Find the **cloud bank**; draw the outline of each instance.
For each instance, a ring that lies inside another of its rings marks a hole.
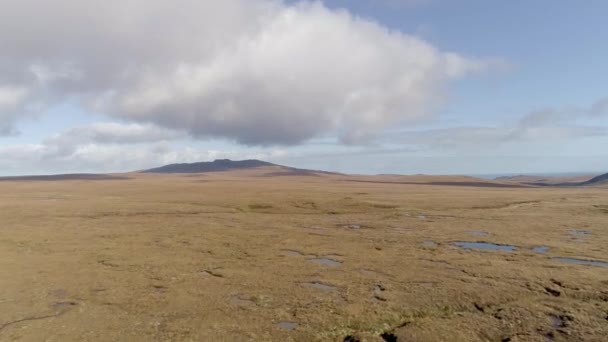
[[[291,4],[276,0],[224,0],[220,1],[174,0],[87,1],[59,0],[51,1],[21,0],[4,2],[0,14],[0,134],[9,134],[20,117],[42,112],[53,104],[76,99],[85,110],[143,124],[153,124],[171,130],[184,131],[196,138],[224,138],[248,145],[295,145],[317,136],[336,135],[345,143],[360,143],[374,137],[390,126],[424,119],[434,114],[443,100],[444,88],[450,81],[487,68],[492,62],[470,59],[455,53],[445,52],[416,37],[390,30],[372,21],[356,17],[344,10],[330,10],[320,2],[303,2]]]
[[[26,144],[0,145],[0,175],[65,173],[63,172],[125,172],[154,167],[166,164],[228,158],[235,159],[270,159],[282,156],[287,152],[281,149],[251,150],[212,150],[180,145],[170,141],[183,138],[183,135],[177,132],[146,124],[97,123],[89,125],[75,127],[51,136],[40,143]]]
[[[608,117],[608,97],[604,97],[585,107],[566,107],[548,108],[532,111],[524,115],[514,124],[490,127],[478,126],[450,127],[445,128],[421,130],[397,131],[387,135],[382,140],[386,143],[392,143],[421,146],[425,148],[439,148],[443,149],[456,148],[464,146],[479,149],[505,144],[523,142],[539,142],[564,141],[576,139],[595,137],[608,137],[608,128],[605,124],[601,124],[596,120]],[[578,123],[587,120],[596,121],[592,125]]]

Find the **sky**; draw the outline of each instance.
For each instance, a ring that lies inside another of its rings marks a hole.
[[[171,163],[206,161],[217,159],[259,159],[295,167],[364,174],[445,174],[608,173],[608,27],[605,21],[608,2],[601,0],[336,0],[314,1],[248,0],[138,0],[76,1],[0,0],[0,175],[133,171]]]

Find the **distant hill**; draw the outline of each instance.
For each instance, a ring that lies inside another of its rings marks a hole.
[[[608,184],[608,173],[601,175],[593,178],[587,181],[581,183],[583,184],[580,185],[593,185]]]
[[[555,186],[568,187],[589,186],[608,185],[608,173],[588,179],[584,179],[579,181],[565,181],[559,182],[552,178],[550,181],[545,180],[529,181],[519,181],[523,184],[538,186]]]
[[[9,181],[55,181],[78,180],[90,181],[103,180],[126,180],[131,179],[127,177],[107,174],[58,174],[56,175],[47,175],[25,176],[16,176],[0,177],[0,182]]]
[[[517,175],[513,176],[502,176],[494,178],[493,180],[498,181],[509,181],[520,182],[541,181],[545,181],[546,177],[535,176],[523,175]]]
[[[494,178],[495,181],[525,183],[528,184],[534,183],[553,184],[553,185],[567,183],[579,183],[587,181],[591,179],[598,174],[571,174],[573,175],[564,174],[562,175],[525,175],[503,176]]]
[[[278,165],[271,163],[258,160],[250,160],[234,161],[227,159],[218,159],[212,162],[183,163],[167,165],[142,171],[144,173],[197,173],[212,172],[236,170],[255,168],[267,166],[278,166]]]
[[[228,171],[253,169],[262,168],[267,168],[271,171],[264,175],[269,176],[309,175],[324,174],[337,174],[330,172],[295,168],[290,167],[253,159],[249,160],[234,161],[227,159],[219,159],[211,162],[206,162],[186,163],[172,164],[141,171],[143,173],[160,173],[164,174],[171,173],[202,173]]]
[[[608,185],[608,173],[599,176],[593,175],[563,175],[555,176],[551,175],[545,176],[527,175],[507,176],[494,178],[494,180],[503,182],[516,183],[535,186],[558,186],[562,187],[567,186],[585,186],[604,185]]]

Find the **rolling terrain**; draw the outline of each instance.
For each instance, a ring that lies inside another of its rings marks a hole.
[[[495,181],[508,182],[512,182],[525,185],[538,186],[557,186],[561,187],[584,186],[597,186],[608,185],[608,173],[600,175],[590,175],[567,177],[559,177],[527,176],[499,177],[495,179]]]
[[[577,187],[541,187],[460,176],[367,176],[295,171],[276,165],[263,165],[212,172],[186,173],[137,172],[92,180],[79,178],[38,180],[6,179],[0,183],[0,341],[604,341],[608,333],[608,194],[604,187],[589,185]]]

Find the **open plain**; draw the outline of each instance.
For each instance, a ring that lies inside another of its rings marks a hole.
[[[348,176],[327,174],[289,175],[263,168],[254,170],[180,175],[132,174],[94,179],[7,180],[0,183],[0,341],[606,341],[608,326],[608,193],[607,187],[536,187],[455,177]]]

